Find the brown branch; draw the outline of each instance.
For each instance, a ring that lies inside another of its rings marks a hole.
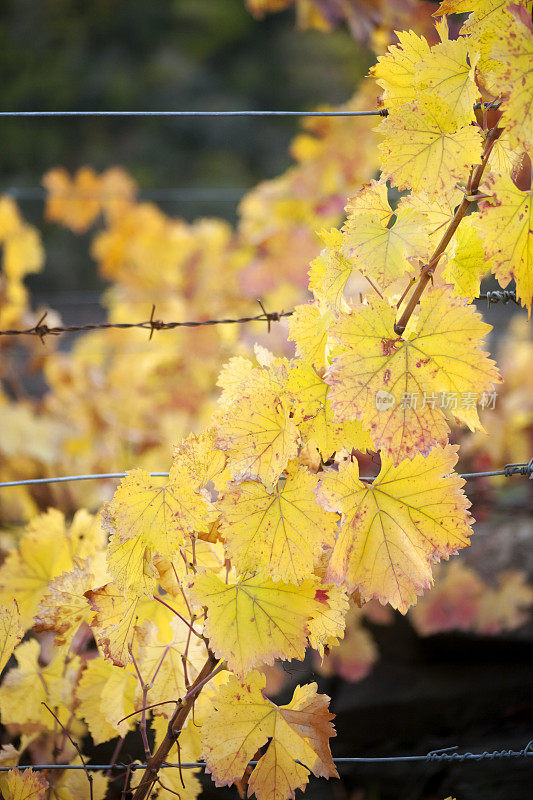
[[[210,650],[208,657],[202,669],[198,675],[185,699],[180,702],[170,720],[167,732],[157,751],[149,760],[140,782],[133,795],[133,800],[145,800],[158,775],[161,766],[167,759],[171,749],[177,741],[195,701],[196,696],[217,665],[218,660]]]
[[[446,231],[425,268],[424,268],[417,284],[404,311],[394,327],[394,331],[398,336],[402,335],[424,291],[431,280],[435,268],[465,215],[478,190],[484,172],[494,145],[503,130],[498,128],[492,128],[487,134],[480,164],[472,168],[465,195]]]

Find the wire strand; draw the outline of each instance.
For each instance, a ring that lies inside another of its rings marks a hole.
[[[121,479],[128,476],[128,472],[114,472],[110,473],[101,473],[74,475],[43,478],[26,479],[0,482],[0,488],[5,488],[17,486],[34,485],[91,480]],[[502,469],[480,472],[459,474],[459,476],[465,480],[496,476],[511,477],[515,475],[527,476],[531,479],[533,475],[533,458],[528,462],[509,464],[505,465]],[[150,477],[168,477],[170,472],[149,472]],[[376,479],[373,477],[361,477],[360,480],[366,482],[371,482]]]
[[[533,756],[533,739],[527,745],[519,750],[510,748],[491,751],[457,753],[457,746],[431,751],[424,755],[369,757],[334,757],[333,762],[337,764],[384,764],[418,762],[432,763],[447,762],[457,762],[517,759]],[[146,769],[147,765],[144,763],[87,764],[86,769],[96,771],[114,769],[128,769],[133,770]],[[42,764],[40,765],[22,765],[17,768],[21,770],[29,769],[38,770],[79,770],[85,768],[81,765]],[[194,762],[176,763],[164,762],[161,768],[183,768],[188,769],[205,768],[205,762],[198,761]],[[13,767],[0,767],[0,772],[10,771]],[[248,765],[253,766],[257,765],[258,761],[250,761]]]
[[[387,108],[373,110],[359,111],[343,111],[335,110],[313,111],[278,110],[83,110],[79,111],[71,110],[40,110],[18,111],[0,111],[0,117],[7,118],[24,118],[105,117],[157,117],[161,118],[170,117],[212,117],[216,118],[225,117],[362,117],[377,116],[386,117],[389,113]],[[474,103],[473,108],[498,108],[501,104],[500,100]]]
[[[155,110],[123,110],[51,111],[46,110],[24,111],[0,111],[0,117],[21,118],[28,117],[32,118],[93,117],[155,117],[159,118],[172,117],[307,117],[359,117],[380,116],[384,117],[388,115],[388,109],[378,109],[380,110],[357,111],[306,111],[284,110]]]

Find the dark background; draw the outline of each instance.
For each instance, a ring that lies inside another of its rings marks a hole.
[[[69,110],[274,109],[305,110],[347,100],[372,59],[343,29],[327,35],[316,31],[296,32],[293,12],[277,13],[257,22],[238,0],[4,0],[0,21],[0,110]],[[44,273],[30,278],[29,285],[40,292],[100,287],[88,253],[90,237],[76,236],[55,226],[42,225],[43,200],[32,193],[48,169],[60,164],[72,171],[87,163],[98,171],[115,164],[125,167],[145,190],[184,189],[179,198],[159,203],[165,212],[191,220],[199,216],[218,216],[234,221],[239,197],[261,180],[278,175],[291,163],[287,145],[298,128],[298,119],[60,119],[5,119],[1,121],[0,192],[12,189],[26,217],[43,230],[48,260]]]

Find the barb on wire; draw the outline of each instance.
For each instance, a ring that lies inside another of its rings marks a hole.
[[[422,755],[370,757],[334,757],[333,762],[340,765],[345,764],[376,764],[422,762],[427,763],[452,762],[463,763],[469,761],[503,760],[527,758],[533,756],[533,739],[526,746],[518,750],[510,748],[490,751],[457,753],[457,746],[432,751]],[[94,771],[113,769],[129,769],[133,771],[146,768],[147,764],[137,763],[126,764],[118,762],[114,764],[87,764],[86,769]],[[19,765],[18,769],[49,770],[75,770],[84,769],[83,765],[40,764],[42,765]],[[163,762],[161,768],[179,768],[186,769],[205,768],[205,761],[178,763]],[[13,767],[5,766],[0,766],[0,772],[9,771]],[[250,761],[249,766],[256,766],[258,761]]]
[[[0,488],[4,488],[16,486],[32,485],[102,479],[121,479],[127,476],[128,472],[115,472],[113,473],[99,473],[41,478],[25,479],[0,482]],[[528,462],[509,464],[505,465],[502,469],[480,472],[470,473],[463,473],[458,476],[466,480],[471,479],[500,476],[507,477],[511,477],[515,475],[527,476],[533,480],[533,458]],[[148,474],[152,477],[168,477],[170,472],[152,472]],[[359,480],[366,482],[371,482],[376,479],[373,477],[360,477]]]
[[[512,302],[518,305],[520,304],[516,296],[516,292],[511,290],[493,290],[479,295],[479,299],[486,299],[488,307],[496,303],[501,302],[505,304]]]
[[[172,321],[166,322],[155,318],[155,305],[152,306],[150,319],[138,322],[124,323],[90,323],[82,325],[60,326],[48,326],[45,321],[47,316],[46,311],[34,326],[26,329],[16,329],[0,330],[0,336],[19,336],[30,335],[39,337],[43,343],[46,336],[51,335],[58,335],[69,332],[78,332],[105,329],[126,329],[137,328],[150,330],[149,340],[153,335],[154,331],[169,330],[185,326],[190,328],[226,324],[243,324],[256,321],[266,321],[269,333],[271,322],[278,322],[283,318],[293,315],[293,311],[267,312],[260,300],[259,301],[263,313],[257,315],[244,317],[188,321]]]
[[[244,324],[257,321],[266,321],[269,334],[272,322],[278,322],[283,318],[292,316],[293,311],[281,311],[267,312],[261,300],[258,300],[262,313],[258,315],[238,318],[229,318],[189,321],[172,321],[166,322],[155,318],[155,303],[152,307],[150,318],[139,322],[112,323],[106,322],[64,326],[48,326],[45,321],[47,316],[46,311],[34,326],[26,329],[14,329],[0,330],[0,336],[20,336],[31,335],[39,337],[44,344],[45,337],[49,335],[57,336],[63,333],[110,329],[127,329],[136,328],[145,329],[150,331],[149,339],[152,339],[154,331],[171,330],[180,327],[192,327],[211,326],[225,324]],[[486,299],[489,307],[494,304],[500,302],[507,303],[512,302],[519,305],[515,292],[510,290],[496,290],[480,294],[478,299]]]

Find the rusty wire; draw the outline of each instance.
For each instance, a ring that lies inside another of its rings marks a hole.
[[[24,329],[14,329],[0,330],[0,336],[20,336],[31,335],[39,337],[44,344],[45,336],[52,335],[56,336],[63,333],[110,329],[125,329],[138,328],[150,331],[149,340],[155,331],[169,330],[181,327],[187,327],[191,328],[227,324],[244,324],[257,321],[267,322],[269,333],[272,322],[279,322],[282,318],[291,317],[294,311],[280,311],[270,312],[266,311],[261,301],[258,300],[262,310],[261,314],[237,318],[228,318],[188,321],[165,321],[155,318],[155,303],[152,307],[150,319],[137,322],[112,323],[106,322],[71,325],[50,326],[46,324],[47,311],[43,314],[34,326]],[[495,290],[480,294],[478,299],[486,299],[489,306],[501,302],[505,304],[512,302],[519,304],[515,292],[508,290]]]

